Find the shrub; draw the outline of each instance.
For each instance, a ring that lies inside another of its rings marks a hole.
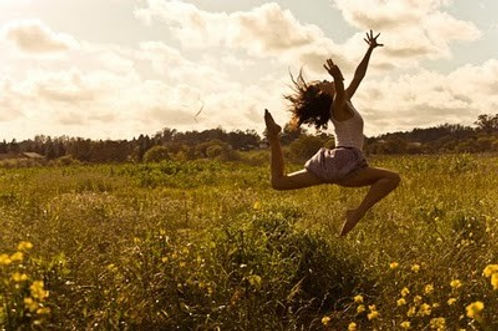
[[[169,149],[164,146],[155,146],[151,148],[145,153],[143,158],[144,162],[159,162],[165,160],[169,160],[170,158],[168,151],[168,150]]]
[[[300,161],[308,159],[314,155],[325,143],[320,137],[307,135],[302,135],[291,143],[289,147],[291,153],[290,157],[295,160],[299,160]]]

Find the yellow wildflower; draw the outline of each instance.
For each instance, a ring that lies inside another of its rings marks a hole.
[[[368,306],[370,311],[376,311],[376,305],[373,304]]]
[[[480,314],[484,308],[484,306],[483,302],[479,301],[476,301],[466,306],[466,313],[467,317],[475,319],[478,319],[480,316]]]
[[[401,306],[406,304],[406,300],[403,298],[399,298],[401,299],[397,300],[397,306]]]
[[[437,317],[439,318],[432,318],[430,321],[430,328],[432,329],[441,330],[441,331],[446,329],[446,323],[445,318],[441,317]]]
[[[408,288],[406,287],[404,287],[401,291],[401,295],[402,297],[406,297],[410,292]]]
[[[491,283],[493,287],[494,290],[498,290],[498,272],[496,273],[494,273],[491,277]]]
[[[424,289],[424,293],[427,294],[429,294],[433,292],[434,290],[434,286],[431,284],[427,284]]]
[[[33,248],[33,244],[31,242],[27,241],[22,241],[18,244],[17,249],[20,251],[25,251]]]
[[[414,297],[413,302],[417,305],[421,303],[422,301],[422,297],[419,295],[418,295]]]
[[[162,257],[161,260],[163,263],[169,262],[167,261],[169,260],[168,257],[164,256],[166,257]]]
[[[372,320],[377,318],[379,317],[379,313],[376,311],[374,310],[372,311],[368,314],[367,315],[368,320]]]
[[[31,312],[37,311],[35,310],[38,309],[38,303],[34,301],[31,297],[25,297],[23,301],[26,308],[27,309]]]
[[[10,258],[7,254],[0,254],[0,265],[8,265],[12,262]]]
[[[392,262],[392,264],[391,262],[389,266],[390,268],[391,269],[395,269],[399,267],[399,263],[397,262]]]
[[[418,313],[418,315],[422,316],[427,315],[428,317],[431,313],[431,306],[425,303],[423,303],[422,305],[421,303]]]
[[[19,282],[26,281],[28,279],[27,275],[23,273],[24,274],[22,274],[18,272],[14,272],[11,277],[14,282]]]
[[[416,309],[413,305],[412,308],[411,306],[407,312],[407,316],[409,317],[411,317],[415,316],[416,310]]]
[[[483,272],[483,276],[488,277],[489,277],[493,274],[497,272],[498,272],[498,264],[488,264],[490,265],[486,266]]]
[[[458,300],[455,298],[450,298],[447,300],[447,304],[451,306],[452,305]]]
[[[415,264],[413,266],[412,264],[411,271],[412,271],[416,273],[419,272],[420,268],[420,265],[416,264]]]
[[[365,310],[365,305],[362,304],[358,306],[357,309],[357,313],[359,314],[365,311],[366,309]]]
[[[450,285],[453,289],[457,289],[461,287],[462,285],[461,281],[457,279],[450,281]]]
[[[411,327],[411,323],[409,321],[405,321],[401,323],[400,326],[401,328],[406,330],[410,328]]]
[[[49,307],[41,307],[43,308],[38,308],[36,311],[36,312],[38,315],[42,315],[49,314],[51,311]]]
[[[357,331],[357,324],[353,322],[351,322],[348,326],[348,331]]]
[[[43,281],[34,281],[30,287],[30,291],[32,296],[37,299],[42,300],[49,296],[49,292],[44,289],[44,285]]]
[[[356,295],[354,298],[354,302],[357,303],[363,303],[364,301],[363,296],[361,295]]]
[[[17,252],[13,254],[10,257],[11,261],[14,262],[20,262],[22,261],[24,257],[22,252]]]
[[[329,316],[324,316],[321,320],[322,324],[326,326],[328,325],[331,319]]]

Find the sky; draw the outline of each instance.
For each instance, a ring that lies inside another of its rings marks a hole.
[[[292,92],[289,73],[297,74],[301,68],[309,81],[329,78],[322,65],[331,57],[341,67],[348,85],[368,46],[362,39],[369,29],[382,33],[378,40],[386,46],[374,50],[367,74],[352,101],[365,120],[365,135],[373,136],[388,132],[453,123],[471,125],[479,114],[496,114],[498,110],[498,3],[493,0],[470,1],[458,0],[288,0],[282,1],[232,0],[0,0],[0,139],[28,139],[40,134],[54,136],[68,135],[96,139],[128,139],[142,134],[153,134],[167,127],[182,131],[221,127],[228,130],[264,129],[263,112],[267,107],[281,124],[289,121],[288,105],[282,96]]]

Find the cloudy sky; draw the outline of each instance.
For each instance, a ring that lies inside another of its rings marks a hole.
[[[494,0],[469,1],[435,0],[287,0],[283,1],[229,0],[0,0],[0,139],[25,139],[40,134],[56,136],[65,135],[95,138],[129,138],[144,133],[152,134],[164,127],[176,128],[181,131],[222,126],[228,130],[253,128],[261,132],[263,108],[270,108],[279,122],[286,122],[289,118],[282,95],[289,92],[289,71],[297,73],[302,66],[308,80],[328,78],[322,66],[328,56],[339,62],[348,83],[366,48],[362,35],[370,28],[382,33],[380,40],[386,46],[375,50],[368,73],[353,101],[366,120],[365,133],[370,136],[386,132],[451,123],[471,124],[480,113],[498,113],[498,2]],[[202,106],[204,111],[194,117]]]

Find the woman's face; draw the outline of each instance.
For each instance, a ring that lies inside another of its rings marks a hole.
[[[334,96],[335,90],[334,82],[330,82],[326,80],[324,80],[322,81],[317,83],[318,88],[324,93]]]

